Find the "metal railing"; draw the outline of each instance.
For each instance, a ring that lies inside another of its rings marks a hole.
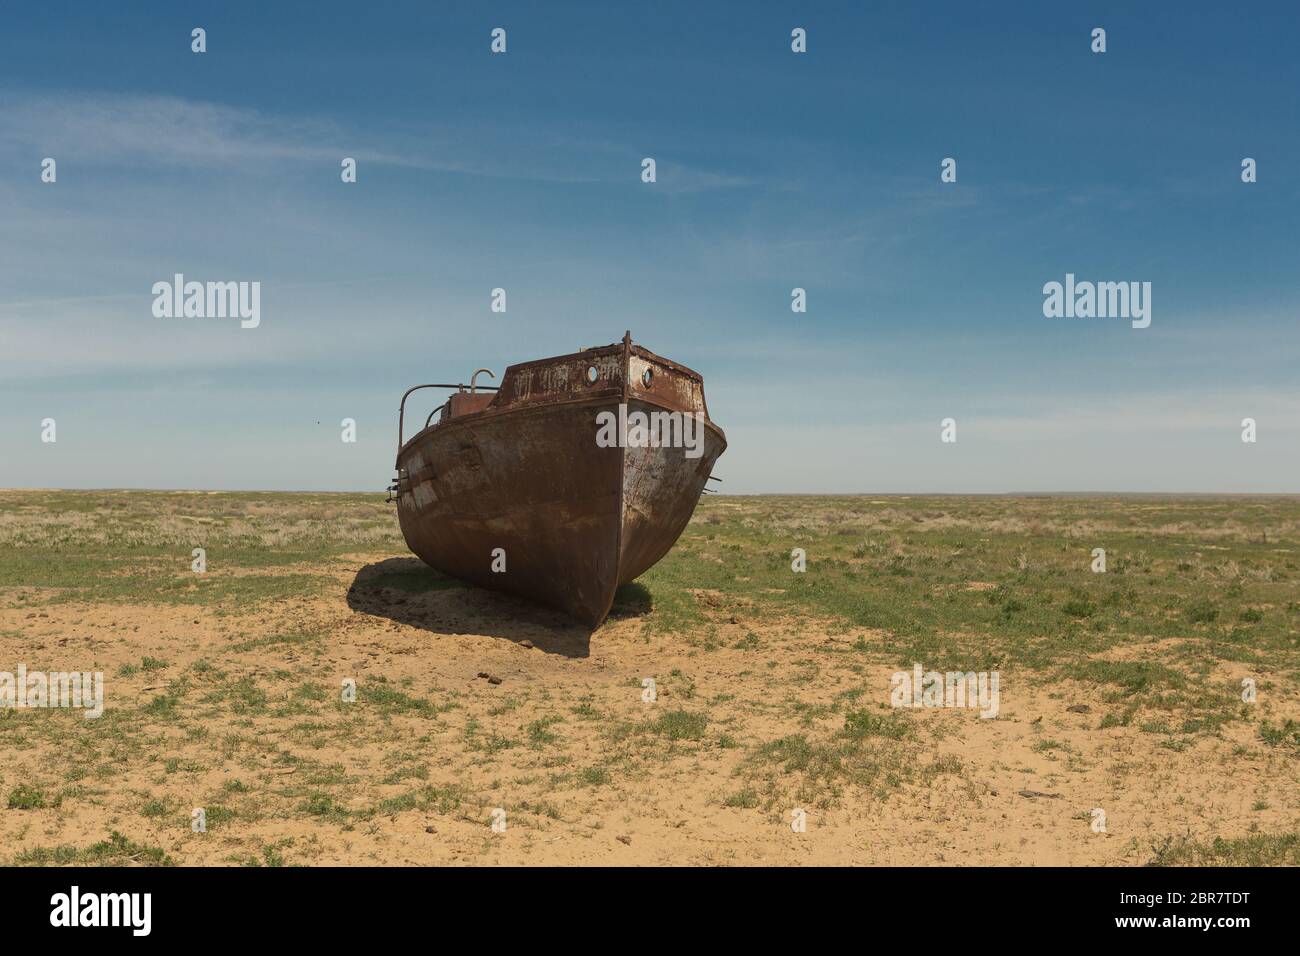
[[[445,383],[429,383],[411,387],[403,394],[399,407],[399,437],[397,449],[399,453],[403,445],[405,402],[412,393],[418,390],[428,388],[442,388],[455,389],[461,392],[466,392],[466,385],[462,383],[449,384]],[[483,372],[495,378],[490,369],[476,369],[471,378],[471,382],[468,388],[469,394],[475,394],[478,389],[496,391],[497,386],[479,386],[476,382],[477,376]],[[425,427],[427,428],[432,419],[433,415],[448,404],[449,402],[435,408],[426,421]]]

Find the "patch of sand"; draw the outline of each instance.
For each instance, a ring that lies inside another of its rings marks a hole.
[[[1300,808],[1300,774],[1294,754],[1264,746],[1243,721],[1175,750],[1133,725],[1098,729],[1102,715],[1118,710],[1098,686],[1054,681],[1024,670],[1002,671],[999,716],[986,721],[973,710],[909,710],[916,732],[905,753],[919,765],[952,756],[963,769],[879,794],[852,788],[806,804],[807,832],[791,831],[792,802],[766,808],[725,805],[747,783],[746,756],[765,743],[793,734],[830,740],[844,722],[836,702],[872,711],[887,703],[894,662],[881,649],[882,634],[810,620],[762,624],[719,612],[714,647],[647,631],[636,617],[612,620],[590,635],[560,616],[500,595],[460,588],[412,594],[352,585],[357,571],[388,556],[363,554],[326,570],[340,585],[329,593],[218,613],[204,607],[51,605],[0,609],[0,631],[7,633],[0,669],[100,670],[106,674],[107,713],[100,723],[68,711],[0,711],[4,791],[32,782],[61,805],[37,809],[0,809],[0,843],[9,855],[37,847],[88,846],[115,829],[186,864],[228,864],[252,857],[321,864],[1140,864],[1166,835],[1235,836],[1294,828]],[[372,702],[340,703],[344,679],[429,700],[437,712],[384,711]],[[639,729],[677,710],[708,715],[701,739],[670,740]],[[221,804],[238,815],[202,834],[190,832],[189,810]],[[459,805],[383,803],[424,787],[461,794]],[[1263,706],[1276,719],[1300,716],[1294,690],[1280,686]],[[265,701],[240,708],[240,687],[265,692]],[[161,669],[121,672],[147,656],[167,663]],[[178,697],[173,710],[137,710],[169,694]],[[1160,660],[1170,641],[1131,650]],[[641,700],[646,676],[658,681],[658,700]],[[496,807],[508,811],[504,834],[489,826]],[[345,813],[311,809],[320,793]],[[1094,808],[1105,811],[1105,833],[1093,832]],[[701,591],[706,606],[724,604],[719,594]]]

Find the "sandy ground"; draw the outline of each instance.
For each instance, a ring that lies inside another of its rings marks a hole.
[[[454,589],[415,594],[366,587],[365,579],[390,553],[352,555],[331,594],[221,615],[196,607],[55,605],[0,609],[8,659],[48,668],[93,667],[106,673],[108,712],[97,722],[68,711],[0,712],[6,728],[3,790],[30,782],[51,795],[67,788],[57,807],[0,810],[0,843],[9,857],[37,847],[87,847],[116,830],[185,864],[232,864],[253,859],[301,864],[1141,864],[1165,838],[1187,835],[1204,840],[1294,829],[1300,813],[1297,761],[1289,752],[1262,745],[1252,723],[1236,721],[1180,750],[1134,725],[1098,729],[1101,716],[1117,709],[1093,687],[1052,682],[1030,672],[1003,671],[999,717],[985,721],[973,710],[912,710],[913,739],[886,742],[893,757],[919,768],[955,756],[961,768],[879,788],[845,784],[801,790],[799,775],[768,764],[757,807],[726,805],[754,779],[753,748],[790,734],[829,740],[845,720],[833,705],[847,694],[863,709],[886,705],[894,659],[875,651],[881,635],[804,620],[777,627],[720,617],[717,648],[705,653],[672,635],[648,635],[635,616],[610,621],[589,636],[556,614],[478,590]],[[363,689],[379,682],[431,703],[433,713],[340,702],[340,685],[350,677]],[[694,739],[643,731],[667,712],[707,714],[707,728]],[[1300,716],[1294,688],[1264,686],[1259,704],[1274,719]],[[205,833],[191,832],[189,810],[219,803],[234,814]],[[425,788],[454,788],[459,798],[385,806],[384,801]],[[266,692],[266,700],[240,710],[223,690],[243,681]],[[145,708],[185,677],[175,710],[154,715]],[[166,662],[166,668],[116,676],[147,655]],[[302,643],[257,641],[299,632],[320,635]],[[642,701],[644,677],[658,680],[658,700]],[[806,811],[805,833],[790,826],[796,807]],[[504,833],[490,827],[497,807],[506,810]],[[315,813],[305,802],[328,795],[329,809]],[[107,721],[124,709],[133,717],[116,729]],[[1105,832],[1094,832],[1094,808],[1105,813]],[[1242,676],[1224,665],[1225,684]],[[193,667],[202,660],[222,676]]]

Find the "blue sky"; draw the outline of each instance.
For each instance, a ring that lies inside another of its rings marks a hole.
[[[0,27],[0,486],[381,489],[391,476],[397,400],[406,387],[617,340],[629,328],[639,343],[703,372],[711,412],[731,441],[715,472],[731,492],[1300,491],[1300,68],[1292,51],[1297,13],[1291,4],[988,4],[228,3],[6,5]],[[1085,280],[1152,282],[1152,327],[1135,331],[1126,320],[1044,318],[1042,286],[1070,272]],[[151,286],[179,271],[191,279],[262,282],[260,328],[218,319],[155,319]],[[358,183],[340,182],[341,157],[358,159]],[[790,52],[791,28],[808,30],[808,54]],[[490,30],[507,29],[508,53],[490,54]],[[507,289],[508,313],[489,311],[491,288]],[[358,443],[339,441],[341,418],[357,419]],[[1241,158],[1257,159],[1259,182],[1241,183]],[[942,418],[957,419],[957,444],[939,442]],[[958,182],[940,183],[942,158],[957,159]],[[208,53],[189,51],[193,27],[206,28]],[[1258,443],[1241,443],[1240,421],[1257,419]],[[1090,52],[1090,30],[1107,29],[1107,53]],[[658,183],[640,182],[644,156],[657,159]],[[808,313],[790,312],[794,286],[807,289]],[[41,183],[40,163],[55,157],[59,181]],[[57,420],[57,443],[40,442],[43,418]]]

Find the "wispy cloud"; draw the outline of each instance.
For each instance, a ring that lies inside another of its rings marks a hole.
[[[79,92],[31,93],[10,90],[0,94],[0,151],[140,168],[161,167],[244,167],[270,162],[339,163],[344,155],[363,163],[470,176],[561,183],[613,183],[635,181],[642,153],[630,143],[561,135],[540,129],[529,137],[532,149],[522,153],[518,148],[521,129],[483,121],[471,127],[388,126],[381,130],[360,127],[325,116],[291,116],[171,96]],[[752,178],[704,168],[665,155],[659,162],[661,192],[684,193],[755,185]]]
[[[70,92],[50,94],[9,93],[0,94],[4,138],[13,147],[55,156],[75,156],[105,163],[211,167],[276,159],[314,160],[338,159],[340,144],[346,139],[336,124],[326,120],[271,117],[256,111],[172,97]],[[396,160],[381,153],[369,153],[367,159],[387,162]]]

